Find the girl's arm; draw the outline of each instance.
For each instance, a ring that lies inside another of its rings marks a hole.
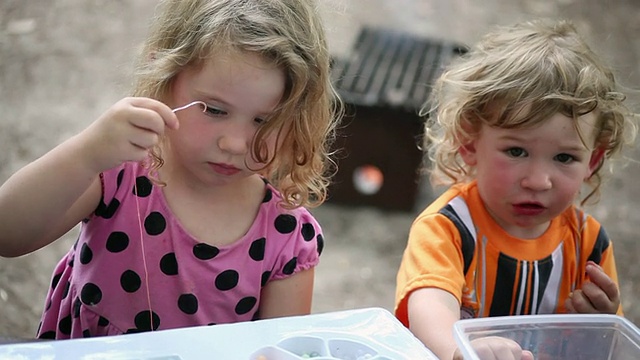
[[[101,191],[97,173],[83,165],[81,159],[82,149],[77,138],[72,138],[52,150],[44,156],[29,164],[9,178],[0,188],[0,255],[9,257],[22,255],[38,249],[58,238],[75,226],[84,217],[97,207]]]
[[[147,156],[148,149],[157,144],[166,127],[177,128],[177,119],[170,108],[158,101],[146,98],[125,98],[115,104],[91,125],[79,134],[71,138],[17,172],[0,187],[0,256],[19,256],[38,249],[50,243],[68,231],[86,217],[97,207],[101,194],[99,174],[126,161],[139,161]]]
[[[314,281],[314,268],[302,271],[284,279],[269,282],[262,291],[260,309],[260,318],[262,319],[309,314],[311,311]]]

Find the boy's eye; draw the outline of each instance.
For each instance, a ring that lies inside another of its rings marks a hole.
[[[510,148],[506,150],[506,152],[509,156],[514,157],[523,157],[527,155],[525,150],[521,148],[516,148],[518,147],[514,148]]]
[[[566,164],[571,162],[577,160],[574,156],[568,154],[562,153],[564,154],[559,154],[555,156],[555,159],[560,162]]]

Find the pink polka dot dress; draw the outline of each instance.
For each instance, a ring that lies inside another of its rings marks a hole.
[[[55,268],[37,336],[44,339],[61,339],[112,335],[184,327],[257,320],[262,288],[269,282],[284,278],[317,265],[324,242],[319,224],[305,208],[286,210],[277,205],[281,195],[265,181],[265,195],[256,219],[244,237],[227,246],[216,247],[199,241],[188,234],[171,212],[160,188],[150,181],[147,169],[136,163],[127,163],[102,174],[103,197],[97,210],[83,222],[78,240]],[[148,280],[144,270],[143,248],[147,264]],[[139,239],[141,222],[143,230],[143,240]],[[139,222],[136,198],[140,209]]]

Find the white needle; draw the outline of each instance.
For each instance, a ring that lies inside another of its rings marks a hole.
[[[201,101],[194,101],[190,103],[180,107],[171,110],[175,113],[178,111],[186,109],[194,105],[198,104],[202,105],[202,111],[205,112],[207,108],[207,104]]]

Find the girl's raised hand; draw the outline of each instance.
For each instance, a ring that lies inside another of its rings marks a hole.
[[[91,166],[95,166],[96,173],[115,167],[126,161],[141,161],[147,157],[149,149],[159,144],[167,128],[172,129],[178,129],[178,120],[176,116],[168,106],[161,102],[153,99],[140,97],[127,97],[115,103],[91,125],[78,135],[86,150],[84,155]]]
[[[586,272],[590,280],[584,283],[581,289],[574,291],[570,298],[565,301],[565,306],[568,313],[593,313],[616,314],[620,304],[620,297],[619,290],[616,284],[603,270],[600,266],[590,260],[586,267]]]

